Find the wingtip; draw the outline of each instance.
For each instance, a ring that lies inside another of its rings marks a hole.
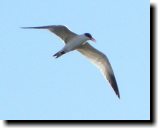
[[[120,100],[120,95],[118,93],[117,95]]]
[[[48,29],[52,27],[53,26],[47,25],[49,26],[43,26],[31,27],[20,27],[23,29]]]
[[[111,76],[111,80],[109,80],[109,82],[115,93],[118,97],[120,100],[120,95],[117,83],[114,75],[109,75]]]
[[[115,93],[120,100],[120,95],[119,91],[115,91]]]
[[[19,27],[22,29],[31,29],[33,27]]]

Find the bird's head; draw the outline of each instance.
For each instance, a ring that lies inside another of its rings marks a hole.
[[[94,42],[96,42],[96,41],[92,36],[90,33],[84,33],[85,36],[90,40]]]

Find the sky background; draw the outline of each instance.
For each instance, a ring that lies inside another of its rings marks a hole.
[[[47,0],[43,1],[37,0],[16,0],[12,1],[8,0],[1,0],[0,3],[0,87],[0,119],[6,120],[13,119],[75,119],[130,120],[150,120],[150,44],[149,15],[150,3],[146,0],[72,0]],[[121,99],[119,100],[110,86],[104,79],[99,70],[79,53],[75,51],[67,54],[57,59],[53,58],[52,55],[61,49],[64,45],[60,39],[52,34],[45,30],[24,30],[19,27],[26,26],[58,25],[60,24],[65,25],[75,32],[79,34],[90,32],[97,41],[97,44],[90,42],[92,45],[107,55],[110,61],[115,74],[121,96]]]

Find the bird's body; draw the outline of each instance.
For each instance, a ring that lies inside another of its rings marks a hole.
[[[24,27],[22,28],[29,29],[47,29],[55,34],[59,37],[65,42],[65,46],[59,51],[55,54],[52,56],[55,56],[57,58],[71,51],[76,50],[78,51],[87,58],[94,64],[98,67],[104,76],[109,82],[116,94],[120,99],[120,96],[117,83],[115,77],[110,63],[106,55],[105,55],[101,52],[90,45],[87,41],[90,40],[95,41],[95,39],[88,33],[84,33],[86,34],[79,35],[71,31],[66,27],[62,25],[52,25],[50,26],[30,27]]]
[[[73,51],[74,50],[81,46],[82,44],[86,44],[84,43],[89,39],[83,35],[80,35],[75,37],[71,40],[67,42],[69,43],[65,45],[63,49],[65,52]]]
[[[67,42],[67,44],[65,44],[65,46],[59,51],[55,54],[52,56],[56,56],[56,58],[57,58],[63,55],[64,54],[77,49],[82,45],[85,44],[88,39],[88,38],[83,35],[78,35],[80,36],[76,36]]]

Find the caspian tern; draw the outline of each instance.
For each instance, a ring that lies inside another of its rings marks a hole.
[[[94,64],[98,67],[104,76],[109,82],[111,86],[115,92],[118,97],[119,98],[120,98],[120,94],[119,92],[117,83],[110,63],[106,55],[101,52],[93,47],[86,41],[91,40],[94,42],[96,41],[92,36],[91,34],[87,33],[86,33],[79,35],[69,30],[66,26],[60,25],[50,25],[48,26],[30,27],[21,27],[24,29],[47,29],[58,36],[60,38],[64,41],[65,45],[62,49],[52,56],[54,56],[57,58],[71,51],[76,50],[78,51],[87,58]]]

